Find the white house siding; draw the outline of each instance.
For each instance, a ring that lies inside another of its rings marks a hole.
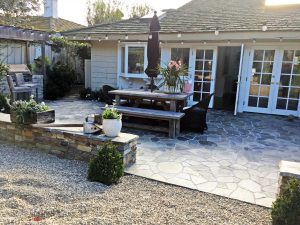
[[[245,112],[249,111],[246,106],[248,97],[248,93],[247,93],[250,80],[252,73],[252,65],[249,64],[252,60],[250,55],[254,48],[259,49],[272,49],[281,53],[285,50],[300,50],[300,41],[291,41],[285,40],[281,43],[279,40],[266,42],[258,41],[254,44],[252,40],[247,40],[234,43],[221,42],[217,43],[208,43],[204,45],[203,43],[192,43],[194,44],[184,43],[183,45],[173,44],[163,44],[161,47],[161,61],[163,66],[171,59],[171,48],[191,48],[190,59],[190,64],[189,66],[193,74],[193,69],[195,66],[195,62],[193,62],[193,54],[195,54],[196,49],[214,49],[217,56],[218,52],[218,47],[225,46],[242,46],[244,43],[244,51],[241,72],[240,88],[237,107],[238,112]],[[91,85],[93,90],[99,89],[103,85],[105,84],[120,88],[139,87],[146,82],[144,77],[138,78],[128,78],[120,77],[120,59],[120,51],[118,55],[118,42],[106,41],[108,42],[93,42],[92,50],[91,69]],[[300,109],[295,112],[286,112],[273,110],[264,113],[273,114],[288,115],[292,113],[293,115],[300,116]],[[280,59],[276,59],[274,65],[277,69],[281,67]],[[277,92],[271,98],[272,101],[276,102]],[[261,111],[259,112],[263,113],[265,112]]]
[[[92,90],[98,90],[104,85],[109,85],[117,88],[118,58],[118,42],[104,41],[100,42],[96,42],[92,42],[91,57],[91,86]]]

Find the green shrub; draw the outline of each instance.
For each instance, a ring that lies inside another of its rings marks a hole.
[[[55,100],[59,98],[63,97],[71,90],[73,85],[75,82],[76,78],[75,71],[73,70],[67,65],[59,63],[56,63],[51,70],[48,66],[47,71],[47,78],[45,88],[45,99],[51,100]]]
[[[272,219],[273,225],[299,225],[300,223],[300,180],[293,179],[288,182],[288,183],[286,187],[282,192],[275,202],[273,204],[272,211],[271,216],[272,214]]]
[[[10,113],[10,108],[9,101],[4,95],[0,93],[0,112],[5,113]]]
[[[91,160],[89,164],[88,173],[88,178],[90,181],[94,181],[103,183],[107,185],[110,185],[114,183],[117,183],[124,173],[123,160],[122,154],[117,150],[117,146],[112,144],[113,143],[107,143],[100,149],[96,157]]]

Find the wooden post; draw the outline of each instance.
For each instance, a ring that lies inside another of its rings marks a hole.
[[[46,77],[46,71],[45,56],[46,58],[45,49],[45,42],[43,41],[41,46],[42,56],[42,72],[44,76],[44,80],[47,80],[45,79]]]
[[[29,65],[30,63],[30,43],[31,42],[27,41],[26,41],[25,45],[26,43],[25,54],[26,54],[25,57],[26,64]]]
[[[176,121],[174,119],[170,119],[169,122],[169,137],[172,138],[172,139],[176,137]]]
[[[120,96],[118,95],[115,96],[116,104],[118,106],[120,106]]]
[[[176,112],[176,101],[175,100],[171,100],[170,103],[170,111]]]

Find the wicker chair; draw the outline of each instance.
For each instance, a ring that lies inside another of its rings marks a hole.
[[[12,77],[9,75],[6,76],[8,84],[10,90],[11,98],[11,103],[17,100],[25,100],[29,101],[30,99],[31,92],[31,88],[27,87],[15,87],[13,81]],[[22,95],[22,97],[19,96]]]
[[[210,101],[214,93],[205,98],[197,104],[192,107],[182,111],[186,114],[185,115],[181,120],[181,130],[184,131],[191,131],[203,133],[204,131],[208,129],[208,127],[206,121],[206,117]]]
[[[16,83],[17,87],[28,87],[35,90],[35,99],[37,100],[39,99],[38,92],[38,85],[33,83],[27,82],[24,81],[24,77],[22,73],[16,73]]]

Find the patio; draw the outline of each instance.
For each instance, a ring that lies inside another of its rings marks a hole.
[[[128,173],[164,182],[194,189],[269,207],[275,198],[278,178],[278,161],[283,160],[300,161],[300,141],[298,137],[300,130],[300,123],[299,119],[289,122],[286,117],[244,113],[235,117],[229,112],[216,111],[210,110],[208,114],[208,121],[209,130],[203,135],[192,133],[184,133],[175,139],[169,139],[165,134],[132,130],[128,131],[139,135],[137,163],[127,170]],[[98,113],[103,105],[100,103],[80,101],[56,101],[48,102],[49,106],[57,110],[56,118],[58,123],[81,123],[87,114]]]

